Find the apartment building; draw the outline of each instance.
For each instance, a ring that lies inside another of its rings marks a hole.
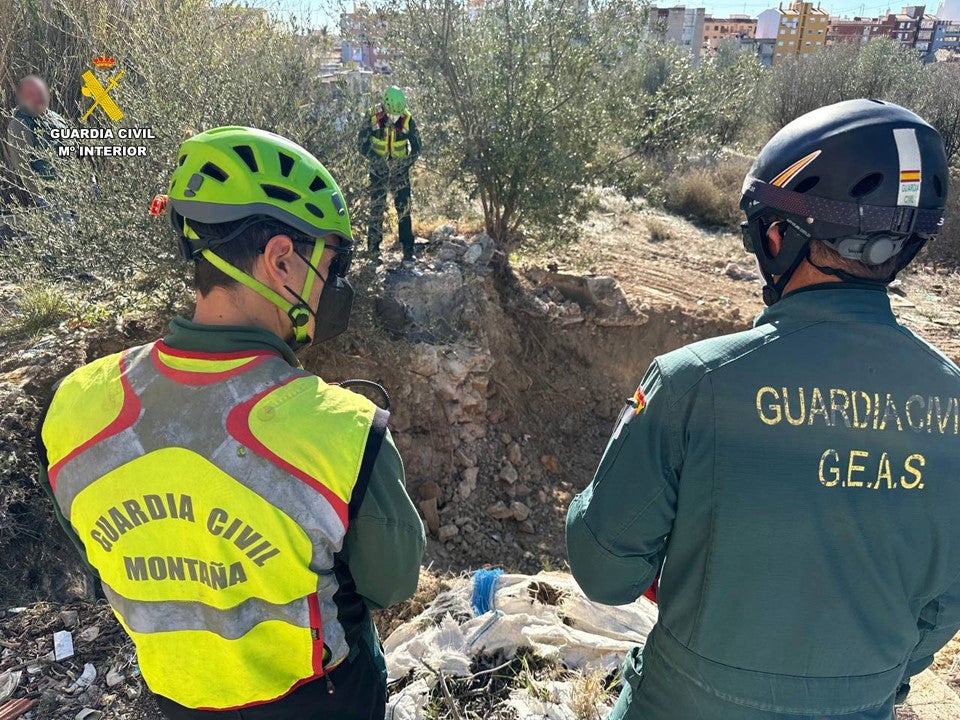
[[[744,14],[732,14],[727,17],[705,17],[703,25],[702,47],[706,50],[715,50],[722,41],[730,39],[739,40],[746,38],[753,38],[755,34],[757,23],[756,19]]]
[[[695,63],[699,60],[702,42],[705,11],[704,7],[690,8],[681,5],[668,8],[658,8],[654,7],[650,9],[650,27],[652,32],[666,41],[673,42],[689,51]]]
[[[775,43],[772,64],[776,65],[790,57],[803,57],[815,52],[827,44],[827,36],[830,23],[830,16],[828,12],[810,2],[794,1],[786,10],[782,5],[778,8],[765,11],[758,16],[756,35],[757,39],[773,39]]]

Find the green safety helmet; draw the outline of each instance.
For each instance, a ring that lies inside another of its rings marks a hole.
[[[259,129],[244,127],[219,127],[194,135],[181,145],[167,195],[173,226],[181,237],[182,254],[189,260],[200,255],[227,275],[284,310],[292,321],[296,342],[302,344],[308,340],[306,326],[311,314],[318,318],[313,343],[330,338],[346,329],[352,302],[352,288],[344,278],[352,255],[353,236],[348,211],[339,186],[323,165],[309,152],[287,138]],[[297,293],[291,289],[299,302],[293,303],[259,281],[224,260],[215,253],[215,248],[237,237],[249,225],[244,224],[225,238],[213,240],[200,237],[190,226],[190,220],[210,225],[245,220],[251,225],[271,219],[280,221],[309,237],[321,240],[334,236],[340,238],[337,243],[317,242],[310,258],[302,257],[310,268],[303,288]],[[338,262],[331,265],[331,277],[325,278],[320,304],[333,311],[321,319],[307,303],[317,273],[316,267],[326,245],[337,253]]]
[[[176,229],[183,232],[180,218],[211,224],[230,222],[257,215],[265,215],[283,222],[311,237],[321,238],[334,234],[351,244],[353,239],[348,211],[339,187],[327,169],[309,152],[289,139],[263,130],[244,127],[218,127],[193,136],[182,144],[178,154],[177,166],[171,178],[168,194]]]
[[[383,102],[384,107],[389,114],[400,115],[406,110],[406,99],[403,90],[397,86],[389,86],[384,93]]]

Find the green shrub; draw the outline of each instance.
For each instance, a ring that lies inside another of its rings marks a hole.
[[[45,286],[36,286],[25,289],[20,298],[17,309],[0,327],[0,334],[7,335],[23,334],[33,336],[52,329],[68,316],[68,305],[61,291]]]
[[[146,214],[153,194],[165,192],[179,144],[189,135],[220,125],[249,125],[287,135],[318,156],[340,182],[353,212],[365,200],[366,166],[356,149],[355,136],[371,99],[344,82],[321,82],[324,57],[331,49],[328,35],[254,8],[208,0],[170,0],[159,5],[153,0],[35,0],[6,4],[12,11],[0,13],[0,37],[13,39],[0,51],[0,71],[10,82],[32,71],[49,79],[53,107],[77,127],[90,101],[80,94],[80,73],[92,68],[91,59],[104,52],[117,58],[115,71],[125,71],[113,95],[125,114],[122,126],[151,128],[157,139],[145,141],[147,156],[134,158],[63,159],[56,163],[60,177],[49,199],[57,211],[13,206],[20,235],[0,247],[0,280],[26,275],[49,279],[90,274],[104,280],[125,282],[135,275],[169,276],[179,264],[174,238],[167,221],[155,221]],[[86,126],[114,127],[96,112]],[[76,212],[75,220],[63,221],[67,210]]]

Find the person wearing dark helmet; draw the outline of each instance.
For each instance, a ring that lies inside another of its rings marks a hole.
[[[41,422],[37,445],[43,484],[65,529],[100,580],[118,619],[136,646],[140,670],[164,715],[172,720],[383,720],[387,672],[369,609],[393,605],[414,594],[424,545],[423,527],[405,489],[402,462],[386,427],[388,413],[364,397],[303,370],[293,349],[334,337],[347,328],[353,295],[347,276],[353,250],[353,234],[344,199],[334,178],[312,154],[286,138],[253,128],[223,127],[195,135],[181,145],[167,196],[158,196],[151,211],[161,215],[166,202],[184,257],[194,263],[197,292],[193,321],[175,317],[164,339],[95,360],[60,381]]]
[[[960,369],[896,321],[884,288],[939,229],[947,195],[948,170],[941,139],[933,128],[912,112],[889,103],[855,99],[818,109],[786,125],[763,148],[742,186],[743,242],[758,258],[767,306],[751,330],[695,343],[656,358],[620,417],[592,484],[574,499],[567,516],[567,546],[572,573],[590,599],[611,605],[634,601],[659,574],[659,619],[643,649],[635,648],[623,662],[624,687],[611,717],[647,720],[894,720],[894,705],[906,696],[911,678],[931,663],[934,653],[960,629],[960,452]]]

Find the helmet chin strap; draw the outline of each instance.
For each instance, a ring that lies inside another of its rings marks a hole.
[[[764,257],[762,253],[758,258],[760,269],[766,283],[763,289],[763,301],[767,306],[771,306],[782,298],[783,293],[796,271],[804,260],[809,260],[809,244],[805,244],[796,254],[788,267],[780,274],[777,280],[773,273],[765,266]]]
[[[315,315],[315,311],[309,307],[307,300],[310,296],[314,283],[319,274],[316,269],[326,245],[321,239],[315,243],[309,263],[297,253],[308,264],[303,287],[299,294],[288,287],[284,286],[299,302],[293,303],[268,286],[224,260],[208,248],[201,250],[202,256],[219,270],[245,287],[251,290],[282,310],[290,318],[293,328],[294,342],[290,344],[296,348],[310,342],[307,326],[311,315]]]

